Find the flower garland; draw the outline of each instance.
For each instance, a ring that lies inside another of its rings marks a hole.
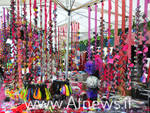
[[[46,69],[45,72],[45,80],[47,80],[47,78],[48,74],[47,76],[48,68],[47,66],[48,62],[48,56],[47,43],[47,0],[45,0],[45,31],[44,35],[45,45],[44,49],[46,57],[45,60],[46,63],[45,68]]]
[[[139,75],[138,70],[138,55],[140,52],[140,48],[137,46],[139,46],[139,42],[140,38],[139,37],[140,33],[140,29],[139,24],[140,26],[140,20],[141,14],[139,13],[141,13],[140,9],[140,5],[138,4],[140,4],[140,0],[137,0],[137,4],[136,15],[136,32],[135,43],[136,51],[135,49],[136,54],[134,58],[135,58],[135,65],[134,74],[135,76]]]
[[[49,47],[50,51],[49,49],[50,61],[49,59],[50,65],[50,75],[52,75],[52,69],[53,68],[52,64],[53,66],[52,61],[52,49],[53,51],[52,47],[53,43],[52,45],[52,32],[53,34],[52,27],[52,0],[50,0],[49,9],[49,33],[50,31],[49,38]],[[58,31],[58,33],[59,33],[59,32]]]
[[[42,25],[43,24],[42,19],[42,11],[43,13],[42,8],[42,0],[40,0],[40,55],[41,55],[40,59],[41,73],[41,83],[42,81],[43,66],[43,56],[42,58],[43,54],[43,44],[42,46],[43,42],[43,38]]]
[[[91,50],[90,46],[91,44],[90,45],[91,41],[91,33],[90,35],[91,31],[91,8],[92,7],[88,6],[88,59],[90,62],[91,58]]]
[[[54,17],[54,32],[55,36],[54,34],[55,38],[55,53],[56,57],[55,55],[56,68],[56,75],[58,79],[58,60],[57,47],[57,26],[56,28],[57,24],[57,20],[56,22],[57,15],[56,13],[57,9],[57,6],[55,2],[54,5],[54,13],[53,11]]]
[[[131,40],[130,42],[132,35],[132,0],[130,0],[129,5],[130,6],[129,9],[129,29],[128,33],[129,31],[128,35],[129,33],[128,40],[129,40],[128,43],[128,64],[131,64],[131,60],[130,62],[131,58]],[[131,74],[131,70],[130,66],[126,66],[128,67],[127,70],[129,71],[128,74],[127,79],[128,77],[128,90],[131,90],[131,77],[130,79]]]
[[[149,1],[145,0],[145,11],[143,16],[144,22],[144,29],[143,33],[144,37],[143,44],[143,61],[142,59],[143,63],[143,73],[141,79],[142,82],[145,83],[146,83],[146,72],[147,74],[146,70],[147,72],[146,68],[147,62],[146,64],[147,60],[146,54],[148,51],[148,46],[147,48],[146,43],[148,39],[146,34],[147,32],[147,20],[148,6],[148,2]]]
[[[125,4],[125,0],[122,0],[122,31],[123,35],[122,36],[126,35],[125,34],[125,12],[126,11],[125,7],[126,9]]]
[[[96,2],[95,7],[95,54],[97,54],[97,7],[98,7]]]
[[[19,4],[20,6],[19,1],[20,0],[17,0],[17,36],[18,40],[17,44],[17,48],[18,56],[17,54],[18,60],[17,58],[18,68],[19,82],[19,88],[22,88],[22,60],[23,62],[22,57],[22,42],[21,37],[22,39],[20,29],[21,25],[20,18],[20,11]]]
[[[104,1],[102,0],[101,5],[102,8],[101,13],[101,21],[100,26],[101,32],[100,30],[101,36],[101,59],[103,56],[103,43],[104,35],[103,37],[104,31]]]
[[[29,59],[28,63],[29,73],[31,73],[32,63],[32,56],[31,58],[32,52],[32,28],[31,24],[32,12],[31,7],[32,3],[31,5],[31,0],[30,1],[30,18],[29,29],[28,33],[29,31],[29,40],[28,44],[29,48]]]
[[[16,73],[16,45],[15,47],[16,44],[15,39],[16,41],[15,36],[15,30],[16,32],[15,25],[15,19],[16,21],[15,14],[15,1],[13,0],[11,0],[11,6],[10,4],[11,8],[10,12],[11,16],[10,14],[11,18],[11,19],[10,23],[11,21],[10,26],[11,24],[10,29],[10,37],[12,40],[12,45],[13,43],[12,50],[12,57],[14,58],[12,58],[14,61],[14,65],[12,67],[13,70],[11,74],[11,77],[16,76],[14,77],[18,76],[14,73]],[[15,84],[17,81],[17,79],[13,79],[16,81]]]
[[[106,76],[110,79],[107,79],[107,91],[106,92],[107,98],[109,98],[110,90],[110,83],[111,71],[110,73],[111,69],[111,64],[109,64],[110,56],[110,43],[111,29],[111,11],[112,7],[111,4],[111,0],[109,0],[108,3],[108,40],[107,44],[108,42],[107,55],[107,66],[106,66],[108,69],[106,73]]]
[[[5,8],[3,8],[3,13],[4,21],[3,25],[4,35],[5,41],[7,37],[6,28],[6,18],[5,14],[6,16],[5,12]]]
[[[26,0],[24,0],[23,5],[24,3],[23,12],[23,25],[24,39],[24,70],[26,75],[27,69],[26,71],[27,67],[27,60],[28,53],[27,49],[28,51],[28,46],[27,41],[28,43],[27,29],[27,22],[26,15],[27,17],[26,6]]]
[[[38,57],[38,52],[39,42],[35,40],[38,40],[38,34],[37,27],[37,23],[38,15],[37,17],[38,12],[38,8],[36,4],[36,0],[34,0],[34,5],[33,6],[35,19],[34,20],[35,24],[34,31],[33,37],[34,35],[34,41],[33,39],[34,43],[34,48],[35,46],[34,51],[34,58],[33,56],[34,67],[35,81],[35,83],[37,83],[37,79],[38,73],[36,69],[36,68],[38,61],[39,55]]]
[[[114,47],[117,45],[119,45],[118,34],[118,0],[115,0],[115,42]]]

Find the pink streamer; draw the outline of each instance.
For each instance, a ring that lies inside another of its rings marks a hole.
[[[109,0],[108,3],[109,8],[108,11],[108,36],[110,39],[111,31],[111,11],[112,7],[111,4],[111,0]]]
[[[148,2],[150,1],[146,0],[145,1],[145,7],[144,12],[146,17],[147,17],[148,11]]]
[[[119,45],[118,32],[118,0],[115,0],[115,42],[114,46]]]
[[[140,0],[137,0],[137,6],[138,8],[140,4]]]
[[[129,29],[128,33],[129,31],[128,42],[128,57],[131,58],[131,44],[132,30],[132,0],[130,0],[129,5]]]
[[[88,19],[88,60],[91,60],[90,56],[91,57],[90,42],[91,44],[91,33],[90,35],[91,31],[90,33],[91,25],[91,7],[89,5],[88,10],[88,16],[89,14]]]
[[[95,4],[95,51],[96,53],[97,41],[97,4]]]

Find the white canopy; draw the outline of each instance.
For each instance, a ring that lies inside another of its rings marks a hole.
[[[87,6],[85,5],[87,7],[82,7],[81,9],[76,10],[72,12],[71,17],[72,21],[76,21],[80,23],[80,34],[81,40],[87,39],[88,25],[88,13]],[[62,7],[58,6],[57,15],[57,26],[59,26],[63,24],[67,23],[67,13]],[[94,1],[101,1],[99,0],[71,0],[71,4],[73,4],[73,6],[72,8],[74,9],[84,5],[84,4],[91,3]],[[108,27],[108,7],[108,0],[104,0],[104,8],[105,12],[104,15],[105,25],[105,29],[109,28]],[[12,0],[0,0],[0,15],[3,15],[3,11],[2,8],[5,7],[10,8],[10,1]],[[111,0],[112,2],[112,14],[111,19],[112,29],[114,29],[115,17],[114,12],[115,14],[115,0]],[[94,4],[91,4],[92,8],[91,25],[91,35],[94,31],[94,20],[95,22],[94,15]],[[121,27],[121,23],[122,17],[121,19],[122,11],[122,0],[118,0],[119,2],[118,11],[119,9],[119,27]],[[101,4],[102,3],[98,2],[98,31],[100,31],[99,29],[100,21],[101,13],[100,15],[101,8]],[[66,8],[68,7],[69,0],[55,0],[53,1],[57,1],[61,4]],[[130,15],[129,14],[129,0],[126,0],[126,16]],[[135,15],[136,9],[137,0],[133,0],[133,15]],[[143,13],[144,11],[144,0],[140,0],[141,10]],[[27,17],[29,20],[29,0],[25,0],[27,1]],[[43,4],[43,23],[44,21],[44,4],[45,0],[42,0]],[[24,0],[20,0],[20,10],[23,7],[21,2]],[[38,10],[39,8],[40,10],[39,5],[40,0],[37,0]],[[34,17],[33,16],[33,7],[32,10],[32,21]],[[128,28],[128,17],[127,19],[126,25]],[[47,0],[47,6],[49,5],[49,1],[51,0]],[[150,9],[148,15],[149,18],[150,14]],[[32,6],[34,1],[35,0],[32,0]],[[43,29],[44,27],[44,22],[43,24]],[[38,24],[39,26],[39,21]]]

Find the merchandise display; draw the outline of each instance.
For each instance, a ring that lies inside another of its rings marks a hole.
[[[149,8],[150,0],[67,0],[0,0],[0,113],[149,113],[150,111],[150,27]]]

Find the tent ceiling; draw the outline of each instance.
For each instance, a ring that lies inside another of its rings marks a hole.
[[[85,6],[80,9],[73,11],[71,17],[72,21],[76,21],[80,23],[80,32],[81,40],[87,38],[88,24],[88,13],[87,6]],[[57,24],[58,26],[63,24],[67,23],[67,12],[64,10],[59,6],[57,12],[58,17],[57,18]],[[90,2],[96,1],[94,0],[71,0],[71,4],[72,3],[74,2],[73,9],[81,6]],[[108,0],[105,0],[104,5],[104,14],[105,26],[105,30],[107,30],[108,26]],[[9,7],[10,5],[10,1],[12,0],[0,0],[0,15],[4,14],[3,13],[2,7]],[[112,2],[112,15],[111,17],[112,29],[114,28],[115,18],[115,14],[114,16],[115,10],[115,0],[111,0]],[[92,5],[92,11],[91,22],[92,24],[91,29],[91,33],[95,32],[94,31],[94,20],[95,22],[94,15],[94,5]],[[121,18],[122,12],[121,8],[122,4],[121,1],[123,0],[119,0],[119,7],[118,5],[119,11],[119,15],[120,13],[119,20],[119,27],[121,27]],[[98,7],[98,26],[97,24],[99,32],[100,31],[99,29],[101,13],[100,15],[101,8],[101,4],[99,2]],[[56,0],[65,6],[67,8],[69,0]],[[130,15],[129,14],[129,1],[131,0],[126,0],[126,16]],[[133,0],[133,15],[135,15],[136,10],[136,6],[137,0]],[[140,0],[141,8],[142,13],[144,10],[144,0]],[[27,17],[29,20],[29,5],[27,5]],[[126,26],[128,27],[128,20],[127,18]],[[27,4],[29,4],[29,0],[26,0]],[[39,4],[40,0],[37,0],[37,4]],[[32,0],[32,5],[34,1],[35,0]],[[21,3],[24,0],[20,0]],[[44,1],[46,0],[42,0],[44,5]],[[43,20],[44,18],[44,12],[43,14]],[[49,0],[46,1],[49,3]],[[147,14],[150,14],[150,10],[149,13]],[[150,15],[147,16],[150,17]],[[48,3],[47,5],[49,5]],[[33,16],[32,18],[34,18]]]

